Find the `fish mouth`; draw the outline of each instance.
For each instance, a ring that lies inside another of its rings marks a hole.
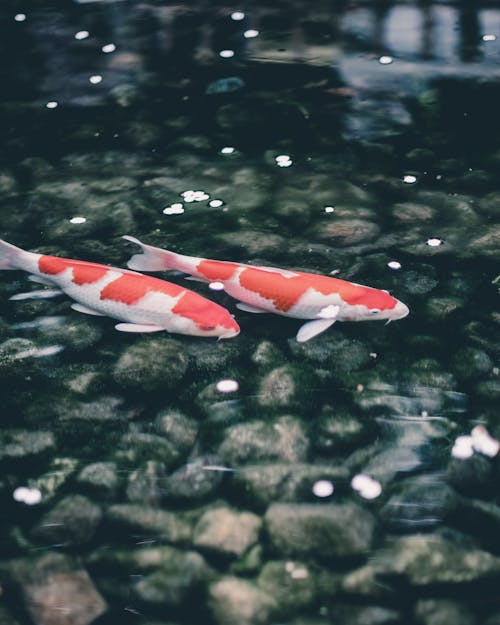
[[[399,300],[394,309],[394,314],[395,312],[393,319],[401,319],[405,317],[409,314],[410,311],[407,305],[400,301]]]
[[[240,333],[240,329],[236,329],[232,329],[218,336],[218,340],[232,338],[236,336]]]

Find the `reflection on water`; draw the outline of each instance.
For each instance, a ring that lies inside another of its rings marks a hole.
[[[282,625],[434,624],[495,625],[500,615],[494,592],[499,579],[498,418],[500,333],[498,309],[498,217],[500,9],[494,3],[382,2],[253,3],[232,7],[204,2],[71,1],[8,3],[0,9],[0,47],[7,62],[1,66],[0,171],[1,238],[30,250],[124,267],[131,251],[121,239],[124,233],[183,254],[319,273],[386,290],[409,305],[410,315],[397,323],[339,323],[304,344],[296,341],[297,320],[266,314],[257,316],[236,308],[220,280],[188,286],[231,311],[242,330],[231,342],[176,335],[122,335],[107,318],[84,317],[47,289],[29,289],[21,272],[0,271],[0,381],[3,389],[0,440],[0,621],[14,625],[109,625],[131,621],[152,625]],[[183,275],[154,274],[184,285]]]

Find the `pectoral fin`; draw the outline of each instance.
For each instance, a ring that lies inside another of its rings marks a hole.
[[[298,332],[295,339],[299,342],[305,342],[316,336],[321,333],[327,329],[334,323],[336,319],[328,318],[330,319],[316,319],[308,322],[302,325]]]
[[[30,274],[28,277],[29,280],[35,283],[41,284],[49,286],[54,286],[54,282],[47,278],[34,274]]]
[[[34,290],[29,292],[19,293],[14,295],[9,298],[9,300],[16,301],[32,299],[46,299],[55,297],[60,295],[63,293],[61,290],[51,289],[42,289],[40,290]]]
[[[235,306],[240,310],[251,313],[260,314],[268,312],[268,311],[249,305],[245,303],[239,302]]]
[[[90,315],[99,316],[106,316],[101,313],[97,311],[78,303],[74,303],[70,305],[72,309],[78,312]]]
[[[127,323],[120,323],[115,325],[115,329],[122,332],[137,333],[149,333],[163,331],[166,329],[156,325],[152,325]]]

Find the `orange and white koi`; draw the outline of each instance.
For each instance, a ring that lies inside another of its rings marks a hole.
[[[211,283],[218,281],[229,295],[239,300],[237,307],[242,310],[255,313],[269,312],[289,317],[311,320],[301,326],[296,337],[299,342],[306,341],[327,329],[336,321],[393,320],[405,317],[409,312],[408,307],[385,291],[327,276],[263,266],[254,266],[233,262],[212,260],[188,256],[147,245],[132,237],[126,236],[122,238],[141,246],[143,253],[132,256],[128,263],[129,268],[148,271],[177,270],[190,274],[195,279]]]
[[[189,335],[225,338],[235,337],[241,329],[227,309],[179,285],[132,271],[94,263],[28,252],[12,245],[0,239],[0,269],[13,270],[19,269],[29,272],[33,281],[54,287],[76,301],[71,306],[76,311],[92,315],[107,316],[120,320],[115,329],[126,332],[150,332],[165,331]],[[26,294],[15,295],[10,299],[25,299]]]

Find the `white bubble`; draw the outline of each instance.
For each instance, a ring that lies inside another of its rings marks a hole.
[[[249,29],[244,32],[243,35],[246,38],[254,38],[258,36],[259,35],[259,31],[255,29]]]
[[[472,456],[474,452],[473,441],[472,436],[459,436],[455,441],[451,453],[452,457],[459,459],[466,459]]]
[[[45,106],[49,109],[54,109],[58,107],[58,102],[56,101],[48,101]]]
[[[391,269],[396,270],[401,269],[402,266],[400,262],[398,261],[393,261],[395,260],[387,262],[387,266]]]
[[[218,281],[213,281],[208,285],[211,290],[219,291],[224,289],[224,285],[222,282]]]
[[[478,425],[473,428],[471,432],[472,443],[475,450],[484,455],[491,457],[495,457],[500,451],[500,442],[493,438],[488,432],[484,426]]]
[[[215,207],[215,208],[219,207],[223,205],[223,201],[219,199],[214,199],[209,202],[209,206],[211,207]]]
[[[115,51],[116,50],[116,46],[114,43],[110,43],[105,45],[101,47],[102,52],[106,53],[110,53]]]
[[[318,497],[328,497],[333,494],[334,490],[334,486],[332,482],[328,480],[318,480],[313,486],[312,490],[314,494]]]
[[[287,167],[291,166],[293,162],[290,157],[291,156],[283,154],[275,157],[276,164],[280,167]]]
[[[73,224],[82,224],[86,222],[86,218],[81,216],[75,216],[68,221]]]
[[[220,151],[221,154],[227,155],[232,154],[235,152],[235,148],[231,146],[224,146]]]
[[[164,208],[162,212],[167,215],[171,215],[180,214],[184,213],[184,209],[182,203],[173,203],[173,204]]]
[[[219,56],[223,58],[229,58],[233,57],[235,53],[234,50],[228,49],[224,49],[226,50],[222,50],[219,52]]]
[[[492,34],[486,34],[482,36],[482,40],[486,42],[489,41],[495,41],[497,38],[497,36]]]
[[[190,190],[180,193],[185,202],[189,203],[194,202],[198,202],[206,200],[210,197],[205,191],[199,190]]]
[[[216,388],[219,392],[228,393],[234,392],[238,390],[239,386],[238,381],[231,379],[225,379],[218,382],[217,381]]]
[[[417,180],[416,176],[412,175],[405,175],[403,178],[403,182],[407,184],[414,184]]]
[[[429,238],[426,243],[427,243],[428,246],[432,247],[436,247],[440,246],[443,242],[441,239],[437,238]]]
[[[378,59],[380,64],[385,65],[393,63],[393,59],[391,56],[385,55],[383,56],[382,56]]]
[[[28,505],[36,505],[42,501],[42,494],[40,490],[36,488],[19,487],[14,490],[13,495],[14,500],[20,502],[24,503]]]
[[[92,84],[98,84],[102,82],[103,78],[101,75],[93,75],[89,77],[89,82]]]
[[[360,494],[359,495],[366,499],[372,499],[376,498],[380,495],[382,491],[382,487],[380,483],[367,475],[363,474],[358,474],[354,476],[351,482],[351,487]]]
[[[24,22],[26,19],[27,15],[23,13],[19,13],[14,16],[14,20],[18,22]]]
[[[326,206],[325,205],[324,210],[327,213],[331,213],[335,211],[335,208],[332,206]]]
[[[85,30],[83,30],[76,33],[75,32],[74,38],[78,40],[83,40],[89,37],[90,35],[89,31]]]
[[[231,14],[231,19],[233,19],[235,21],[240,21],[244,19],[245,17],[245,13],[241,11],[236,11]]]

